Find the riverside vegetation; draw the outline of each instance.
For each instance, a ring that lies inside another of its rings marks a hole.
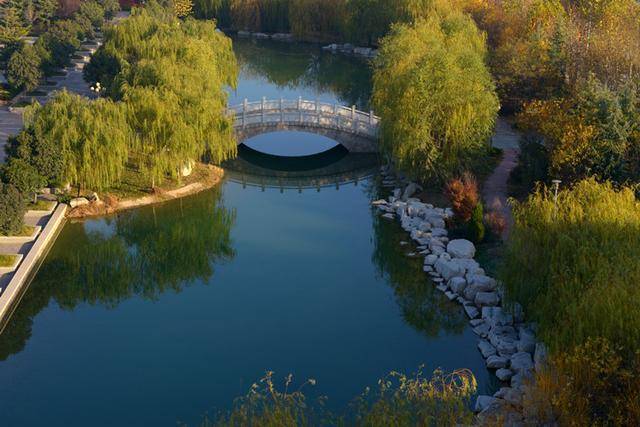
[[[581,0],[405,0],[394,2],[379,0],[196,0],[191,11],[199,18],[217,18],[222,27],[260,31],[291,31],[301,39],[343,40],[382,46],[374,65],[373,103],[382,117],[382,146],[386,155],[402,172],[420,181],[443,184],[487,159],[487,142],[499,107],[516,114],[518,124],[526,133],[513,182],[527,190],[539,186],[525,201],[514,203],[515,223],[501,268],[506,300],[521,303],[528,319],[539,323],[539,333],[552,352],[546,370],[539,371],[522,404],[522,411],[534,413],[538,420],[566,425],[637,425],[640,420],[640,379],[637,294],[640,216],[636,185],[640,180],[640,103],[638,95],[640,56],[640,5],[634,0],[585,1]],[[203,156],[217,162],[235,154],[230,123],[222,114],[226,99],[223,85],[233,85],[236,69],[229,42],[212,24],[181,18],[190,7],[165,8],[153,4],[137,11],[122,26],[106,30],[107,42],[87,68],[87,78],[105,85],[107,99],[88,101],[63,93],[49,105],[31,110],[26,129],[9,148],[48,181],[106,188],[119,181],[126,167],[137,169],[151,184],[179,174],[180,167]],[[302,396],[274,400],[266,393],[254,410],[242,405],[221,422],[243,424],[265,419],[291,425],[305,422]],[[39,153],[35,146],[58,153],[55,164],[22,153]],[[557,202],[546,186],[553,177],[564,180]],[[469,210],[476,223],[483,223],[479,199]],[[8,200],[21,196],[12,186],[3,186],[1,196]],[[400,412],[410,400],[403,394],[390,408]],[[469,415],[465,405],[456,405],[462,421]],[[26,52],[22,64],[34,64],[32,52]],[[116,131],[104,124],[112,120],[123,125]],[[98,165],[100,152],[110,159],[107,165]],[[78,126],[79,118],[101,115]],[[116,144],[107,151],[106,140]],[[182,57],[184,43],[189,54]]]

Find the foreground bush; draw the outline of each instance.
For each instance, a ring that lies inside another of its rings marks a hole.
[[[413,24],[396,25],[388,36],[383,39],[379,56],[375,63],[373,102],[377,113],[382,117],[381,132],[381,146],[396,162],[399,167],[415,178],[426,181],[442,181],[473,167],[473,163],[488,152],[487,141],[492,132],[499,105],[492,80],[484,61],[486,50],[484,37],[469,17],[445,2],[436,2],[424,18]]]
[[[590,339],[585,343],[568,352],[562,352],[552,357],[546,369],[536,374],[535,388],[525,395],[524,406],[526,415],[537,420],[541,424],[556,421],[561,425],[584,426],[604,425],[621,426],[640,426],[640,350],[634,355],[622,356],[619,350],[605,339]]]
[[[532,194],[526,202],[514,205],[515,226],[506,251],[502,276],[509,298],[522,304],[528,317],[539,324],[541,337],[554,350],[561,350],[585,343],[589,337],[605,337],[613,346],[622,348],[623,354],[631,354],[640,347],[640,261],[640,205],[631,188],[616,189],[609,183],[601,184],[590,178],[577,184],[572,188],[560,192],[556,209],[552,194],[543,188]]]
[[[11,235],[20,232],[23,226],[23,218],[25,210],[25,202],[21,193],[13,186],[0,182],[0,235]]]
[[[476,391],[477,386],[476,379],[469,370],[461,370],[446,374],[437,369],[431,378],[425,378],[421,371],[411,377],[395,372],[378,381],[378,389],[373,392],[368,389],[352,403],[352,414],[345,416],[337,416],[329,412],[323,405],[325,398],[321,398],[317,401],[309,401],[303,392],[303,388],[315,384],[315,380],[311,379],[304,383],[294,391],[289,391],[292,386],[292,375],[286,377],[284,392],[278,389],[273,380],[273,372],[268,372],[265,377],[253,385],[247,395],[237,400],[232,411],[212,421],[205,419],[202,426],[267,426],[290,427],[324,425],[348,425],[377,427],[398,426],[430,426],[468,424],[473,420],[473,415],[469,409],[469,400]]]

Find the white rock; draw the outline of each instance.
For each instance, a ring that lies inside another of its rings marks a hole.
[[[507,402],[515,406],[521,406],[522,400],[522,393],[515,389],[508,387],[504,387],[494,394],[494,397],[505,400]]]
[[[498,400],[495,397],[491,396],[483,395],[479,395],[477,398],[476,403],[474,409],[475,412],[480,412],[486,409],[487,408],[492,404]]]
[[[534,354],[536,346],[535,334],[531,331],[525,328],[520,328],[519,335],[519,340],[517,346],[519,352],[527,352],[531,354]]]
[[[464,276],[464,267],[461,266],[453,260],[449,261],[442,259],[438,259],[434,266],[437,272],[441,274],[446,280],[448,280],[454,277],[460,277]],[[434,246],[433,251],[436,251],[437,246]]]
[[[480,307],[487,306],[496,306],[499,302],[499,298],[496,292],[477,292],[474,300],[476,305]]]
[[[460,277],[452,277],[448,282],[448,284],[452,291],[459,295],[462,295],[467,285],[466,281],[464,278]]]
[[[484,340],[480,340],[478,344],[478,348],[485,359],[496,354],[496,350],[488,341]]]
[[[474,257],[476,249],[473,243],[465,239],[457,239],[449,242],[447,246],[447,251],[452,257],[457,258],[462,258],[471,259]]]
[[[509,362],[509,360],[505,357],[496,355],[492,355],[487,358],[486,362],[487,368],[494,369],[496,369],[505,368]]]
[[[392,220],[396,218],[395,217],[394,214],[390,213],[385,213],[387,214],[383,214],[382,217],[388,219]]]
[[[513,372],[509,369],[505,368],[501,368],[496,371],[496,377],[501,381],[506,382],[504,381],[509,381],[512,377],[513,376]]]
[[[491,291],[496,289],[497,285],[495,279],[482,275],[475,274],[467,276],[468,284],[477,286],[483,291]]]
[[[386,200],[382,199],[378,200],[376,200],[372,202],[372,205],[377,206],[382,205],[386,205],[389,203]]]
[[[427,255],[425,258],[424,264],[427,265],[433,266],[436,262],[438,259],[439,258],[435,255]]]
[[[465,305],[464,308],[465,312],[470,319],[472,319],[477,318],[480,314],[478,310],[474,307],[470,305]]]
[[[524,352],[519,352],[511,356],[510,362],[511,364],[511,369],[515,372],[521,374],[526,374],[530,372],[534,369],[534,366],[531,354]]]
[[[83,197],[77,197],[79,198],[74,198],[70,200],[69,204],[71,208],[75,208],[80,206],[87,205],[90,203],[88,199]]]

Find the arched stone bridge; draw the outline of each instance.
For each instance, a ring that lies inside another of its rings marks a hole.
[[[246,100],[240,105],[229,107],[228,111],[235,116],[234,127],[239,144],[248,139],[260,134],[283,130],[303,131],[322,135],[337,141],[351,152],[356,153],[373,153],[378,152],[378,131],[380,119],[371,112],[362,112],[353,107],[347,107],[335,104],[300,99],[294,100],[279,99],[275,100],[268,100],[264,98],[260,101],[252,102]]]

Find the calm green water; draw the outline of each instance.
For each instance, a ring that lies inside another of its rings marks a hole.
[[[413,372],[423,363],[427,370],[470,367],[479,379],[481,390],[490,387],[489,377],[460,307],[449,302],[425,280],[421,260],[408,259],[399,241],[408,240],[397,224],[383,221],[370,208],[371,199],[379,196],[375,176],[350,184],[298,191],[256,187],[230,181],[213,190],[185,199],[104,218],[66,224],[0,340],[0,426],[106,426],[175,425],[178,420],[196,426],[203,414],[225,409],[267,370],[275,370],[277,379],[291,373],[300,381],[315,377],[318,385],[309,393],[329,396],[329,406],[340,410],[354,397],[391,370]],[[353,60],[323,55],[310,46],[236,43],[244,71],[234,99],[305,96],[366,106],[370,84],[366,65]],[[288,155],[312,154],[334,144],[310,134],[268,134],[249,142],[250,146]]]

